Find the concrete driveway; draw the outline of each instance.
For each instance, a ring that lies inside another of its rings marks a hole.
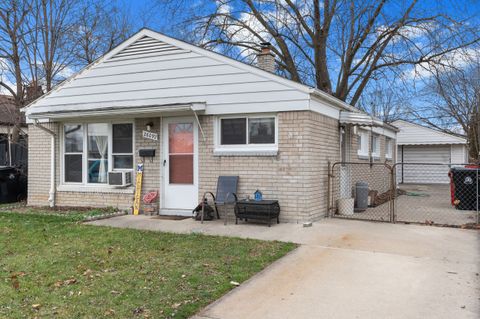
[[[429,318],[480,318],[480,231],[410,225],[401,225],[332,219],[323,220],[308,228],[293,224],[281,224],[268,228],[263,225],[247,224],[226,226],[217,222],[210,222],[202,225],[192,220],[172,221],[154,219],[144,216],[124,216],[106,220],[97,221],[90,224],[178,232],[182,233],[197,232],[211,234],[297,242],[302,246],[269,267],[200,312],[196,318],[210,319],[259,318]]]

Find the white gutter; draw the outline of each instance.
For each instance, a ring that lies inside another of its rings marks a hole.
[[[28,119],[62,119],[76,117],[74,118],[82,117],[105,116],[134,116],[158,114],[162,114],[168,112],[191,111],[189,110],[200,111],[205,111],[205,103],[193,102],[194,103],[178,104],[155,105],[149,106],[125,107],[111,107],[99,109],[65,111],[54,111],[50,112],[48,111],[42,112],[36,111],[35,113],[29,112],[26,113]]]
[[[35,120],[34,125],[40,129],[47,133],[51,136],[51,163],[50,186],[48,202],[50,207],[54,207],[55,205],[55,138],[56,134],[54,132],[47,128],[41,125],[38,120]]]

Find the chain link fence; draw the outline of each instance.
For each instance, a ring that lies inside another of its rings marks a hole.
[[[473,226],[479,224],[479,193],[480,173],[479,169],[463,164],[411,163],[399,163],[392,165],[377,163],[336,163],[331,166],[329,182],[329,216],[339,218],[391,222],[417,223],[433,225],[458,226]]]
[[[385,164],[375,163],[336,163],[332,165],[331,174],[331,207],[330,212],[331,216],[342,218],[391,222],[393,217],[392,214],[392,201],[393,195],[391,191],[392,187],[392,171],[391,167]]]

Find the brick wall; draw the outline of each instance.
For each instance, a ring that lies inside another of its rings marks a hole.
[[[264,198],[279,199],[281,207],[281,221],[301,222],[318,218],[326,213],[327,160],[337,161],[339,152],[338,121],[308,111],[303,112],[284,112],[278,114],[279,132],[279,151],[277,156],[213,156],[213,130],[214,118],[210,116],[201,116],[201,123],[207,137],[206,143],[200,140],[199,151],[199,198],[206,191],[215,191],[218,175],[236,175],[240,176],[238,194],[242,198],[248,195],[252,197],[257,188],[262,191]]]
[[[29,158],[28,167],[28,197],[27,199],[28,205],[35,206],[49,206],[48,200],[50,185],[50,181],[51,163],[50,159],[51,153],[51,136],[46,132],[32,125],[29,125],[28,158]],[[57,133],[57,125],[53,123],[47,123],[42,125]]]
[[[136,154],[135,163],[140,163],[143,161],[144,165],[144,169],[142,191],[142,196],[151,191],[160,191],[161,180],[163,171],[162,168],[162,159],[163,159],[161,146],[162,136],[161,122],[159,118],[143,118],[141,119],[136,119],[135,122],[136,129],[135,136],[135,148]],[[159,140],[157,141],[143,138],[143,130],[145,130],[146,126],[150,121],[154,124],[151,130],[151,132],[157,133]],[[142,159],[138,154],[138,149],[155,149],[155,157]],[[162,196],[158,196],[156,203],[159,204],[159,198]]]

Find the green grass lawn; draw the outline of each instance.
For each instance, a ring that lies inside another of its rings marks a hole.
[[[77,222],[86,214],[96,214],[97,212],[82,212],[67,214],[63,216],[35,213],[31,212],[24,213],[0,212],[0,318],[94,318],[105,317],[128,318],[187,318],[234,287],[230,281],[243,282],[272,262],[295,248],[294,244],[197,235],[183,235],[82,225]]]

